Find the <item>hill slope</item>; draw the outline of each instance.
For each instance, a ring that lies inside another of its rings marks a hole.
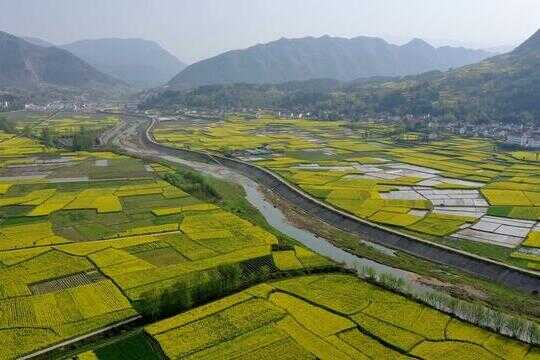
[[[312,86],[323,81],[299,82],[288,84],[265,84],[261,85],[233,84],[205,86],[189,91],[167,91],[152,97],[147,97],[140,107],[173,109],[177,106],[219,108],[274,108],[311,113],[318,118],[358,118],[365,115],[385,113],[400,115],[407,114],[423,115],[428,114],[449,120],[456,119],[471,122],[483,121],[522,122],[540,122],[540,51],[540,30],[525,42],[510,53],[496,56],[471,65],[444,72],[434,71],[418,75],[395,78],[372,78],[343,83],[333,83],[329,86]]]
[[[87,88],[95,86],[112,86],[121,83],[107,75],[101,73],[88,64],[67,51],[54,47],[43,47],[35,45],[5,32],[0,32],[0,88],[12,87],[17,88],[35,88],[47,85],[65,86],[79,88]]]
[[[283,39],[265,44],[254,46],[244,50],[233,50],[189,66],[168,83],[172,89],[187,89],[203,85],[239,83],[278,83],[290,81],[299,81],[320,78],[326,78],[344,81],[375,76],[393,76],[414,74],[436,69],[443,70],[476,62],[491,55],[484,51],[449,47],[435,48],[422,40],[416,39],[402,46],[392,45],[379,38],[361,37],[349,39],[324,36],[319,38]]]
[[[55,46],[55,45],[45,40],[39,38],[31,37],[20,37],[24,40],[32,44],[43,47],[48,47]]]
[[[352,91],[368,92],[374,90],[386,97],[392,96],[401,100],[385,109],[397,112],[417,112],[439,114],[451,113],[465,117],[472,121],[488,121],[496,119],[510,121],[529,121],[535,118],[540,120],[540,104],[538,96],[540,92],[540,30],[510,53],[496,56],[482,61],[478,63],[443,73],[433,74],[433,78],[420,76],[407,78],[400,81],[382,85],[378,84],[364,89],[352,89]]]
[[[91,64],[99,70],[133,85],[144,87],[152,87],[164,84],[185,67],[186,65],[154,42],[140,39],[99,39],[95,40],[84,40],[61,46],[65,49]]]

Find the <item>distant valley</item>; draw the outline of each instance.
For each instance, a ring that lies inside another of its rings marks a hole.
[[[95,40],[83,40],[60,46],[84,60],[102,72],[115,77],[133,86],[142,88],[153,87],[165,84],[180,71],[186,67],[186,65],[156,43],[151,41],[139,39],[99,39]]]
[[[109,87],[123,84],[119,80],[100,72],[90,65],[67,51],[56,47],[44,47],[35,45],[24,40],[4,32],[0,32],[0,87],[26,88],[30,89],[48,85],[82,88],[88,88],[100,86]]]

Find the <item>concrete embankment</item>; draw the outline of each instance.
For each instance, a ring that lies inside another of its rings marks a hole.
[[[395,231],[361,219],[334,208],[308,195],[266,169],[235,159],[208,153],[190,150],[172,148],[155,142],[151,134],[156,122],[152,123],[141,135],[143,143],[151,149],[162,154],[181,157],[189,160],[207,162],[215,162],[234,170],[250,178],[311,215],[339,229],[356,234],[368,241],[394,249],[437,263],[453,267],[479,277],[500,283],[529,293],[536,294],[540,291],[540,275],[536,273],[447,247],[436,243]]]

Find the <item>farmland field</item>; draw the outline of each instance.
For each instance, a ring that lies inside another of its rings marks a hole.
[[[267,168],[307,193],[331,205],[368,221],[386,226],[396,230],[485,256],[530,270],[540,270],[540,250],[529,237],[540,228],[540,165],[532,153],[498,151],[495,144],[487,140],[455,137],[431,141],[419,141],[419,135],[412,133],[404,134],[396,126],[379,123],[368,123],[352,126],[344,122],[278,119],[269,117],[248,120],[238,117],[232,117],[218,122],[198,121],[182,122],[164,121],[154,131],[154,137],[158,141],[169,146],[222,153]]]
[[[401,359],[413,357],[427,359],[537,359],[540,354],[538,349],[470,325],[400,296],[373,286],[348,275],[316,275],[260,284],[237,294],[145,327],[146,333],[159,343],[166,356],[171,359],[275,358],[306,359]]]
[[[72,134],[78,131],[82,128],[89,130],[102,130],[113,126],[117,124],[119,120],[118,116],[110,115],[102,115],[61,112],[52,117],[45,113],[35,112],[36,113],[22,112],[14,112],[7,116],[8,121],[13,122],[16,130],[23,131],[27,128],[29,134],[34,135],[39,135],[44,128],[48,128],[59,136]]]
[[[108,152],[73,152],[47,147],[31,139],[0,132],[0,313],[0,359],[10,359],[79,336],[139,315],[140,311],[136,304],[149,292],[159,293],[182,283],[192,286],[214,275],[215,269],[236,263],[244,276],[254,278],[263,267],[266,272],[285,270],[303,270],[334,266],[330,261],[296,245],[282,242],[276,235],[214,204],[195,197],[164,180],[165,176],[176,171],[160,164],[146,163],[137,159]]]
[[[342,273],[336,264],[288,239],[259,219],[249,210],[239,211],[237,199],[231,207],[199,175],[183,167],[143,160],[105,151],[72,152],[46,146],[29,138],[0,132],[0,358],[13,359],[127,320],[137,320],[135,332],[103,344],[98,341],[88,344],[74,356],[79,359],[127,359],[267,357],[289,358],[363,358],[416,356],[431,359],[426,354],[443,354],[449,349],[457,354],[479,353],[486,358],[514,356],[532,360],[538,351],[526,344],[496,335],[453,318],[414,301]],[[396,200],[375,213],[377,220],[396,226],[416,226],[426,232],[441,231],[438,224],[444,220],[448,234],[463,222],[473,222],[469,217],[429,213],[419,223],[409,209],[429,211],[431,206],[428,200],[415,199],[413,207]],[[352,197],[344,198],[350,192],[345,185],[328,197],[336,201],[369,199],[388,184],[378,184]],[[330,170],[318,178],[306,170],[294,175],[312,182],[343,181]],[[531,232],[525,239],[528,248],[537,246],[537,232]],[[382,144],[352,145],[357,149],[378,149]],[[282,158],[282,164],[299,164],[298,157]],[[367,155],[362,161],[380,165],[382,160]],[[404,182],[414,182],[413,176],[405,176]],[[326,273],[305,277],[301,276],[312,272]],[[337,146],[351,146],[342,141]]]

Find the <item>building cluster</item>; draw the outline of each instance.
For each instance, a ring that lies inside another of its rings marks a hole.
[[[0,90],[0,112],[5,112],[9,111],[18,110],[22,108],[22,98],[15,96],[11,94],[2,92]]]
[[[25,110],[28,111],[49,112],[54,111],[66,111],[73,112],[90,113],[95,112],[104,107],[102,104],[92,103],[76,103],[70,102],[68,103],[60,101],[53,102],[41,105],[42,104],[35,104],[31,103],[25,104]]]
[[[540,131],[530,131],[519,134],[509,134],[504,142],[508,145],[529,149],[540,149]]]
[[[467,124],[455,123],[445,123],[430,121],[427,127],[430,132],[437,133],[449,133],[461,136],[468,137],[488,138],[499,141],[505,145],[518,148],[531,149],[540,149],[540,130],[535,126],[531,126],[527,127],[522,124],[506,123]]]

